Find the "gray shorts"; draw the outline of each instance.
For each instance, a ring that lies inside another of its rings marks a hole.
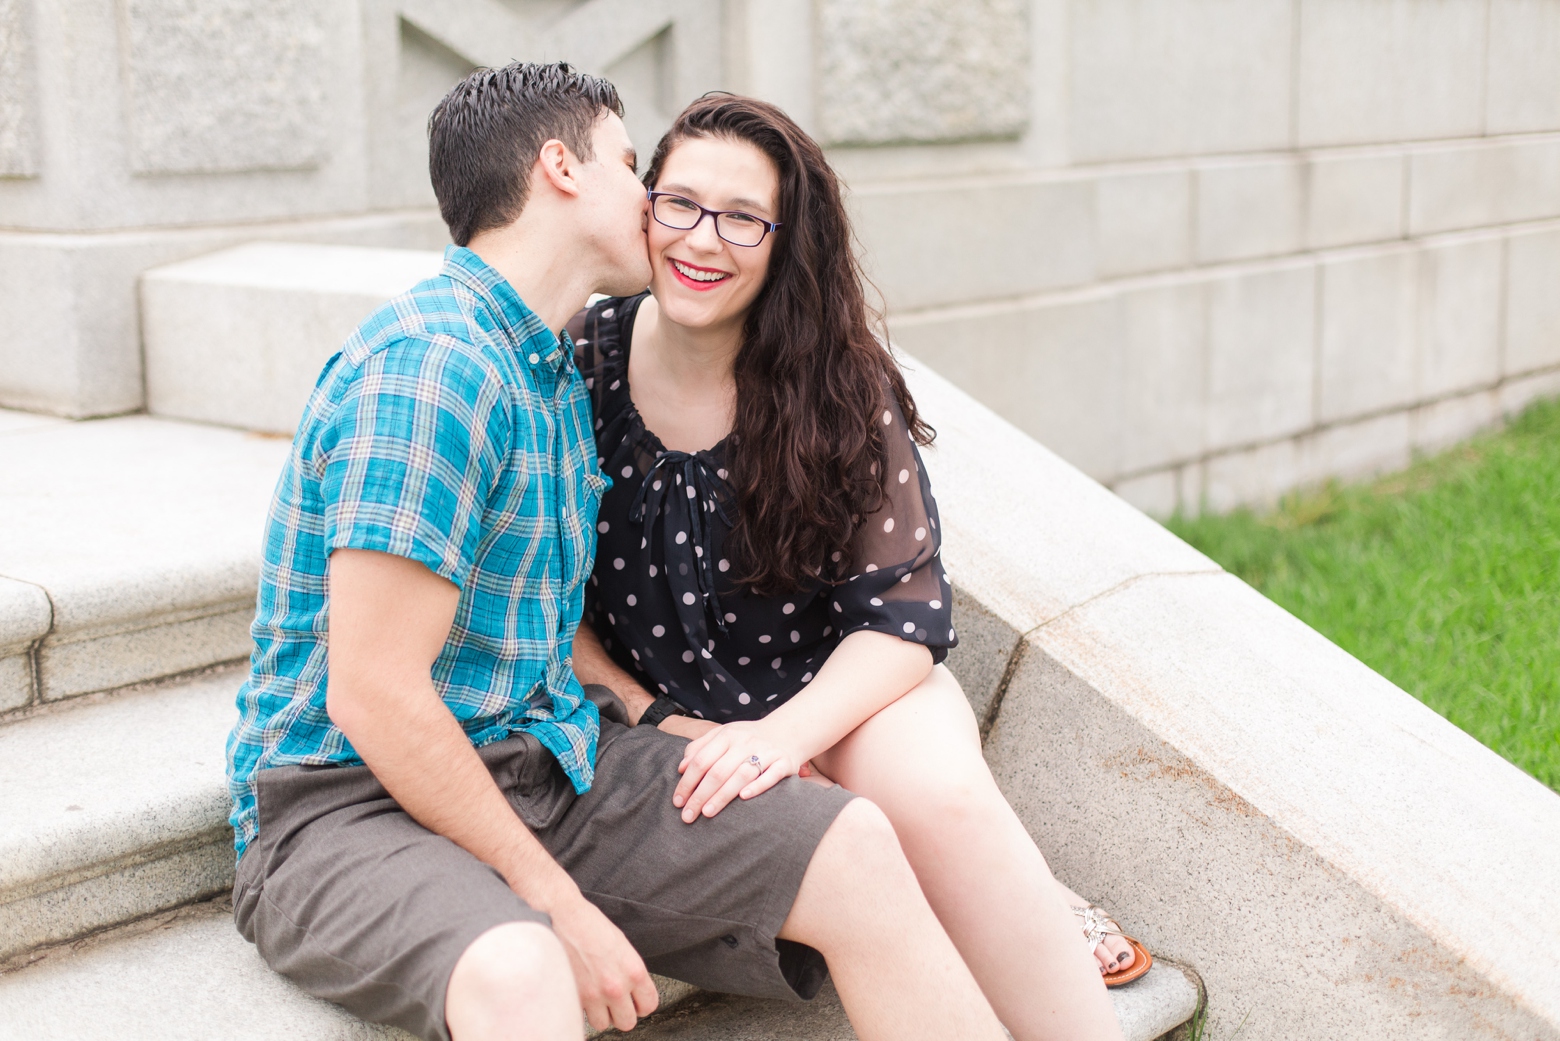
[[[671,801],[685,740],[650,727],[627,727],[603,717],[594,784],[587,794],[577,796],[554,759],[533,737],[521,734],[477,751],[517,813],[592,902],[624,932],[652,971],[718,992],[791,999],[813,997],[827,974],[822,957],[810,947],[777,939],[818,842],[852,795],[792,778],[750,802],[735,801],[714,818],[684,825]],[[255,775],[260,831],[239,862],[234,893],[235,924],[273,969],[366,1020],[396,1025],[431,1041],[448,1041],[443,1002],[449,977],[462,952],[483,932],[505,922],[550,920],[517,897],[494,869],[410,819],[365,767],[291,767],[264,770]]]

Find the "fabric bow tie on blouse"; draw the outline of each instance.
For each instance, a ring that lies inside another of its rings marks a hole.
[[[714,531],[706,515],[714,512],[729,529],[731,522],[721,498],[731,491],[722,474],[697,453],[667,450],[659,453],[642,481],[630,513],[630,520],[643,526],[646,540],[652,535],[656,517],[664,517],[663,534],[667,580],[673,592],[680,620],[703,648],[707,647],[708,633],[705,621],[710,612],[723,635],[727,630],[716,587],[716,561],[719,547],[714,544]],[[699,657],[709,661],[710,655],[706,648]]]

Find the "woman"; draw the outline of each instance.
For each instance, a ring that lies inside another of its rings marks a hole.
[[[620,691],[633,716],[690,739],[674,801],[686,822],[718,814],[733,798],[754,798],[789,775],[819,773],[876,802],[890,817],[927,897],[1004,1024],[1018,1038],[1120,1038],[1099,976],[1135,976],[1147,959],[1091,916],[1092,958],[1070,906],[1086,904],[1058,884],[985,766],[974,714],[943,659],[955,641],[935,504],[916,448],[931,440],[897,368],[872,329],[837,181],[818,146],[777,108],[751,99],[713,94],[690,105],[660,142],[645,178],[651,189],[647,238],[653,272],[650,294],[600,301],[569,325],[595,409],[598,452],[614,484],[601,503],[597,562],[585,621],[575,645],[576,672]]]

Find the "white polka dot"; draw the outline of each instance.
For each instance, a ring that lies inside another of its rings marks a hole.
[[[768,644],[771,640],[771,635],[766,634],[758,636],[759,642],[763,644]]]
[[[842,611],[842,606],[838,601],[833,602],[833,607],[837,612]]]
[[[696,545],[694,548],[697,557],[702,558],[704,552],[702,547]]]
[[[597,526],[599,533],[606,534],[610,529],[610,524],[606,521],[600,521]]]
[[[621,570],[625,567],[625,562],[623,558],[614,558],[613,564],[614,569]]]
[[[891,517],[886,519],[883,525],[883,529],[885,533],[892,532],[895,523],[894,519]]]
[[[802,682],[806,683],[810,681],[813,677],[813,673],[807,671],[802,677]]]
[[[535,364],[539,363],[541,359],[540,358],[539,354],[533,352],[529,355],[529,359],[530,363]]]
[[[903,484],[907,482],[909,478],[909,471],[906,469],[902,469],[899,474],[899,483]]]
[[[913,575],[911,574],[907,574],[898,580],[902,583],[908,583],[912,579]]]
[[[609,624],[615,625],[615,616],[609,612],[608,614]]]
[[[907,622],[903,624],[903,630],[906,634],[910,634],[914,632],[915,626],[913,622]]]
[[[841,560],[842,554],[840,551],[836,551],[831,554],[831,561],[836,563]]]
[[[832,626],[825,626],[822,632],[822,636],[827,637],[832,631]]]
[[[688,537],[686,532],[679,531],[675,539],[675,543],[679,545],[686,543]]]
[[[782,658],[776,657],[778,658],[773,659],[770,664],[772,669],[778,670],[782,663]]]
[[[603,311],[602,314],[602,318],[609,318],[613,317],[616,308],[610,308]]]
[[[790,634],[791,641],[794,643],[799,642],[800,636],[798,631],[792,631]]]
[[[864,569],[865,573],[870,573],[878,571],[878,566],[874,563],[868,563]]]
[[[621,476],[624,478],[628,478],[632,476],[634,472],[634,469],[632,465],[627,465],[621,471]]]
[[[575,341],[576,345],[581,346],[587,345],[590,341],[584,338],[582,338]]]
[[[893,419],[891,411],[885,410],[882,417],[882,421],[884,425],[890,425]]]
[[[641,549],[647,548],[647,539],[642,536],[641,543]]]
[[[631,654],[635,661],[640,661],[640,656],[637,650],[631,649]]]
[[[626,602],[628,606],[632,607],[637,604],[637,597],[633,594],[629,594],[626,598]]]
[[[738,658],[738,665],[745,666],[749,664],[751,660],[749,657],[744,656]]]
[[[920,541],[924,539],[926,535],[926,527],[918,527],[914,533],[916,540]]]
[[[660,689],[663,694],[669,694],[669,688],[664,684],[658,684],[658,688]]]
[[[957,637],[954,629],[949,629],[949,639],[953,640]]]
[[[688,498],[692,499],[696,497],[696,490],[691,486],[686,489]]]
[[[588,378],[584,381],[587,389],[593,389],[594,381],[593,376],[592,378]]]
[[[750,695],[746,692],[739,692],[738,697],[739,704],[745,705],[750,703],[751,699]]]
[[[935,599],[929,602],[930,607],[935,610],[940,610],[942,606],[942,601]]]
[[[701,648],[700,655],[707,660],[712,657],[708,650],[702,650]]]
[[[657,567],[653,564],[648,567],[648,572],[649,576],[653,578],[657,575]]]
[[[609,385],[609,390],[614,391],[618,389],[621,384],[621,380],[614,380],[612,384]]]
[[[685,592],[682,599],[685,605],[692,605],[695,603],[696,599],[695,595],[691,592]]]
[[[658,638],[664,636],[666,631],[664,625],[655,625],[652,630],[653,635]]]
[[[736,620],[736,614],[728,612],[724,616],[724,620],[728,623],[734,623]]]
[[[717,565],[718,570],[723,573],[729,570],[729,561],[725,559],[721,559]]]
[[[682,653],[682,660],[686,663],[691,663],[694,659],[694,655],[693,651],[689,650]]]
[[[880,598],[876,597],[872,597],[869,602],[873,606],[883,606],[883,602]]]
[[[717,469],[717,475],[721,480],[725,480],[728,476],[728,472],[724,469]]]
[[[788,615],[794,612],[795,608],[794,603],[788,602],[782,606],[782,614]]]
[[[659,480],[654,481],[652,485],[653,490],[660,491],[663,485],[663,481]]]

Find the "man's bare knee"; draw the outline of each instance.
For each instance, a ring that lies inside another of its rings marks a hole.
[[[577,1036],[580,1019],[576,987],[563,945],[547,926],[533,922],[512,922],[489,929],[469,945],[452,971],[446,994],[445,1018],[456,1041],[485,1041],[490,1038]],[[572,1027],[574,1034],[556,1032],[563,1027]]]

